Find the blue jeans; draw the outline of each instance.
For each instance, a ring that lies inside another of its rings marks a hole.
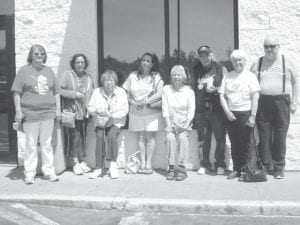
[[[273,163],[274,170],[283,170],[285,166],[286,144],[286,138],[289,126],[290,120],[290,112],[289,108],[290,104],[290,95],[279,95],[275,96],[265,95],[260,95],[258,107],[257,118],[257,124],[260,138],[260,142],[258,146],[261,159],[264,165],[268,168]]]

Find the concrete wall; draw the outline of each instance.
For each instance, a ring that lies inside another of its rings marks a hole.
[[[239,38],[240,48],[245,50],[248,54],[248,66],[250,66],[257,57],[263,55],[263,41],[266,35],[271,34],[278,37],[281,45],[280,52],[290,58],[296,65],[298,74],[300,75],[300,66],[299,62],[300,56],[300,0],[239,0]],[[298,102],[298,112],[294,115],[292,115],[292,121],[289,129],[287,143],[287,169],[296,170],[300,170],[300,109],[299,100]]]
[[[15,24],[16,46],[16,70],[26,63],[26,60],[29,49],[32,44],[40,44],[44,46],[48,54],[48,60],[47,65],[52,67],[58,76],[64,71],[69,68],[69,60],[74,53],[84,52],[90,60],[89,70],[95,75],[97,71],[97,27],[96,4],[96,0],[87,0],[89,1],[75,0],[15,0]]]

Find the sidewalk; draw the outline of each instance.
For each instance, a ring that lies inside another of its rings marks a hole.
[[[119,209],[131,211],[152,211],[201,214],[238,215],[279,215],[300,216],[300,172],[286,172],[286,179],[282,180],[275,180],[272,176],[268,176],[268,181],[261,183],[242,183],[237,180],[227,180],[225,176],[217,176],[213,173],[201,176],[197,175],[195,171],[188,172],[188,177],[184,182],[168,181],[165,178],[165,171],[161,170],[156,171],[151,175],[125,175],[123,170],[120,170],[120,178],[115,180],[110,179],[108,176],[92,180],[88,179],[88,175],[79,176],[75,176],[71,171],[67,171],[62,174],[59,182],[53,183],[38,177],[34,185],[25,185],[23,179],[23,168],[12,165],[0,165],[0,202],[9,202],[30,203],[62,206],[79,207],[95,209]]]

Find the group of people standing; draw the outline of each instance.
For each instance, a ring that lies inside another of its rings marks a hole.
[[[259,147],[262,163],[270,170],[273,165],[275,178],[284,178],[286,139],[290,115],[296,111],[298,92],[298,81],[293,64],[278,53],[279,44],[273,37],[267,37],[264,42],[265,55],[252,65],[251,72],[245,69],[246,55],[242,50],[234,50],[230,57],[234,70],[230,72],[215,58],[209,46],[201,46],[198,50],[199,62],[195,65],[192,76],[186,67],[179,65],[173,66],[170,72],[170,84],[165,85],[159,70],[159,60],[155,54],[147,53],[142,55],[138,70],[129,74],[122,87],[118,86],[118,77],[115,71],[107,70],[100,76],[101,86],[96,88],[91,75],[87,69],[89,63],[85,54],[74,54],[70,62],[70,69],[56,79],[52,70],[46,66],[47,55],[43,46],[37,45],[32,46],[28,55],[28,65],[22,67],[18,72],[12,87],[16,112],[15,121],[23,124],[26,140],[24,163],[25,184],[33,184],[36,173],[37,161],[37,148],[39,140],[42,157],[42,172],[52,182],[57,181],[53,163],[52,135],[55,117],[59,122],[67,111],[74,114],[74,125],[64,127],[65,152],[72,160],[74,174],[79,175],[89,172],[89,178],[93,179],[108,174],[113,178],[119,178],[117,162],[118,152],[118,137],[128,115],[129,121],[128,130],[137,133],[137,145],[140,152],[140,166],[137,172],[143,174],[153,174],[152,159],[156,144],[156,132],[164,130],[166,135],[166,153],[168,157],[168,171],[166,179],[180,181],[187,178],[186,167],[189,149],[189,134],[193,127],[197,129],[199,145],[199,151],[203,156],[198,174],[204,174],[213,168],[209,159],[212,131],[216,137],[215,166],[218,175],[224,175],[226,167],[225,160],[226,129],[231,143],[231,153],[233,164],[233,170],[226,178],[231,179],[241,176],[242,169],[250,163],[251,144],[254,127],[257,123],[260,138]],[[92,171],[85,159],[86,129],[88,119],[92,121],[97,140],[95,153],[96,165]]]

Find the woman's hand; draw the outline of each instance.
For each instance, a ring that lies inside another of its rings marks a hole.
[[[96,109],[96,113],[98,116],[105,117],[110,117],[110,112],[108,110],[104,110],[99,108]]]
[[[23,115],[21,111],[16,111],[15,117],[15,121],[19,123],[21,123],[22,119],[23,119]]]
[[[255,123],[255,116],[251,115],[248,120],[246,124],[246,125],[250,127],[254,127]]]
[[[171,126],[166,126],[165,131],[168,133],[173,131]]]
[[[295,114],[295,113],[297,109],[297,104],[295,103],[291,103],[290,106],[290,110],[291,114]]]
[[[59,109],[57,110],[56,111],[56,120],[59,121],[61,120],[62,115],[61,114],[61,110]]]
[[[83,99],[84,98],[84,94],[80,93],[81,92],[76,92],[76,99]]]
[[[228,119],[228,120],[232,121],[236,120],[236,118],[232,112],[230,111],[226,111],[228,112],[225,112]]]

